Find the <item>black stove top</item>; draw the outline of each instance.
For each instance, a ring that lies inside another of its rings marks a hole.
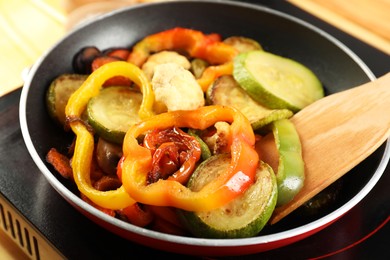
[[[180,258],[185,256],[158,251],[125,240],[101,228],[85,217],[64,200],[50,185],[33,162],[25,146],[21,132],[18,118],[20,89],[0,98],[0,193],[9,204],[13,205],[18,212],[23,216],[66,258],[74,259],[83,258],[89,259],[128,258],[132,256],[149,257],[155,256]],[[388,167],[374,189],[353,209],[327,228],[305,239],[291,245],[278,249],[254,255],[243,256],[239,259],[320,259],[324,258],[347,259],[390,259],[390,250],[389,246],[390,236],[390,194],[387,190],[390,184],[390,167]],[[243,1],[246,2],[260,4],[291,14],[309,22],[334,36],[346,45],[362,59],[378,78],[390,70],[390,57],[385,54],[325,23],[284,1]],[[5,213],[0,203],[1,214]]]

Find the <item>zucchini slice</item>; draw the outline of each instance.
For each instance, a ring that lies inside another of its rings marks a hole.
[[[191,66],[190,70],[194,75],[196,79],[199,79],[202,75],[203,73],[209,65],[209,63],[202,59],[196,58],[191,61]]]
[[[113,86],[102,89],[99,94],[91,99],[88,103],[87,108],[88,122],[99,136],[108,141],[120,144],[122,143],[125,135],[130,126],[140,121],[138,114],[142,100],[142,93],[136,91],[124,86]]]
[[[240,53],[245,52],[256,50],[263,50],[262,46],[258,42],[253,39],[245,37],[239,36],[232,36],[227,38],[223,41],[226,45],[227,44],[236,48]]]
[[[261,162],[257,171],[255,183],[245,191],[242,195],[220,208],[211,211],[203,212],[192,212],[179,210],[179,215],[192,234],[199,237],[212,238],[236,238],[251,237],[258,234],[268,221],[275,207],[277,196],[277,189],[276,180],[271,167],[266,164]],[[226,170],[229,166],[230,160],[230,154],[220,154],[211,157],[205,161],[201,163],[191,177],[187,186],[192,190],[196,191],[201,189],[221,172]]]
[[[253,100],[239,85],[231,75],[225,75],[218,78],[209,88],[206,94],[207,102],[211,104],[218,105],[231,106],[237,109],[247,117],[251,124],[253,129],[257,130],[267,125],[273,121],[285,118],[290,118],[293,114],[293,112],[287,109],[270,109]]]
[[[234,63],[233,75],[242,88],[256,101],[270,108],[285,108],[296,112],[324,96],[324,90],[321,83],[315,74],[308,68],[296,61],[263,51],[249,51],[251,52],[242,53],[236,56]]]
[[[64,126],[65,124],[65,108],[70,97],[82,84],[88,76],[79,74],[62,74],[53,80],[48,89],[46,93],[46,105],[50,116],[58,123]]]

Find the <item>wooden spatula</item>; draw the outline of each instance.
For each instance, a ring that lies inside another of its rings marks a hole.
[[[295,125],[301,139],[303,156],[305,163],[305,183],[302,189],[291,202],[275,210],[269,223],[274,224],[283,218],[317,194],[361,162],[376,150],[390,135],[390,72],[379,79],[345,91],[330,95],[308,106],[293,116],[291,120]]]

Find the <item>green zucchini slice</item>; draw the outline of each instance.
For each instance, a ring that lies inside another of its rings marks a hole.
[[[267,125],[273,121],[285,118],[290,118],[293,114],[293,112],[287,109],[270,109],[252,99],[239,85],[231,75],[225,75],[218,78],[209,88],[206,93],[207,102],[214,105],[218,105],[231,106],[237,109],[247,117],[251,124],[253,129],[257,130]]]
[[[179,210],[179,215],[192,234],[198,237],[213,238],[236,238],[251,237],[258,234],[269,220],[275,207],[277,196],[277,187],[275,177],[271,167],[261,161],[257,171],[255,183],[245,191],[242,195],[220,208],[211,211],[203,212],[192,212]],[[230,154],[220,154],[211,157],[202,163],[196,170],[191,177],[187,185],[191,190],[195,191],[199,190],[222,172],[229,168],[230,158]]]
[[[209,65],[209,63],[202,59],[196,58],[191,61],[191,66],[190,70],[194,75],[196,79],[200,78],[201,77],[203,73]]]
[[[321,83],[315,74],[308,68],[299,62],[264,51],[249,51],[251,52],[242,53],[236,56],[234,63],[233,75],[242,88],[255,100],[270,108],[285,108],[296,112],[324,96],[324,91]]]
[[[142,100],[142,93],[131,89],[132,88],[121,86],[113,86],[102,89],[99,94],[88,101],[87,109],[88,121],[93,128],[97,135],[108,141],[120,144],[122,143],[125,135],[130,126],[140,121],[138,114]]]
[[[262,50],[262,46],[258,42],[253,39],[245,37],[239,36],[233,36],[226,38],[223,42],[227,44],[236,48],[240,53],[245,52],[256,50]]]
[[[86,79],[88,75],[74,74],[62,74],[53,80],[48,89],[46,93],[46,104],[49,114],[55,121],[63,126],[65,125],[65,108],[70,97],[82,84]]]

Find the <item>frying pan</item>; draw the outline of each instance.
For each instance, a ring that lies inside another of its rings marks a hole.
[[[257,237],[234,239],[208,239],[170,235],[138,227],[108,216],[79,199],[77,188],[61,177],[45,161],[46,152],[53,147],[66,149],[72,139],[72,133],[66,133],[50,119],[45,106],[45,93],[52,80],[61,73],[72,73],[72,58],[77,51],[86,46],[96,46],[101,50],[113,47],[130,47],[147,35],[178,26],[190,28],[209,33],[219,33],[223,38],[234,35],[249,37],[258,40],[265,50],[301,62],[312,70],[324,85],[327,94],[338,92],[374,79],[373,73],[356,55],[339,41],[317,28],[297,18],[262,6],[228,1],[170,1],[151,4],[145,4],[129,7],[115,11],[84,24],[72,31],[43,55],[32,68],[23,88],[20,105],[20,120],[22,132],[27,148],[35,163],[47,180],[61,196],[78,210],[100,226],[128,240],[161,250],[185,254],[208,256],[241,255],[270,250],[293,243],[317,232],[334,222],[359,202],[373,187],[379,179],[385,168],[389,155],[388,142],[381,146],[377,151],[342,178],[345,185],[340,198],[334,206],[327,211],[309,218],[296,218],[293,214],[274,225],[265,227]]]

